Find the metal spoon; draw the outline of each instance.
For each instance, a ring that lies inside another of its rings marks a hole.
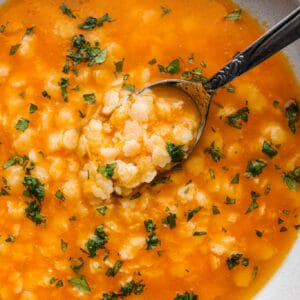
[[[186,157],[189,155],[198,143],[203,134],[208,116],[211,99],[216,90],[256,66],[283,48],[300,38],[300,6],[283,19],[243,51],[239,53],[226,65],[213,76],[203,83],[187,81],[178,79],[170,79],[158,81],[148,85],[136,93],[140,94],[149,89],[154,89],[157,87],[164,87],[168,86],[172,88],[178,88],[188,95],[190,99],[194,102],[200,116],[200,120],[195,139],[193,143],[187,152]]]

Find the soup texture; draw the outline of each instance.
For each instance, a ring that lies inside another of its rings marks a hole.
[[[186,161],[186,153],[195,138],[199,118],[193,105],[180,94],[163,91],[159,95],[150,90],[138,95],[134,92],[157,80],[178,78],[201,83],[263,32],[256,22],[244,11],[231,2],[214,0],[146,0],[104,1],[10,0],[0,6],[0,299],[93,299],[112,300],[125,299],[200,300],[250,299],[258,292],[280,265],[296,238],[300,224],[299,209],[300,153],[299,102],[300,96],[299,87],[283,55],[278,54],[217,92],[213,97],[208,122],[202,139]]]

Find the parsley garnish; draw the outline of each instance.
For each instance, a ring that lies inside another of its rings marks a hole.
[[[91,294],[91,290],[88,283],[83,275],[77,274],[79,275],[75,278],[68,279],[68,281],[71,285],[75,287],[81,292],[87,294]]]
[[[12,46],[11,47],[9,53],[10,56],[14,55],[17,51],[21,45],[20,43]]]
[[[157,246],[161,244],[161,242],[158,238],[155,233],[153,233],[149,235],[146,239],[147,248],[145,249],[150,250],[152,250],[156,248]]]
[[[96,256],[96,251],[99,249],[104,249],[105,245],[108,241],[108,236],[103,229],[103,225],[100,225],[96,227],[94,234],[85,244],[87,248],[89,253],[89,257],[93,257]]]
[[[137,198],[141,197],[142,194],[139,192],[135,192],[137,193],[132,194],[130,198],[128,199],[132,200],[139,199]]]
[[[205,231],[197,231],[193,233],[193,236],[202,236],[207,235],[207,232]]]
[[[238,173],[236,174],[235,174],[233,178],[232,178],[230,183],[233,184],[238,184],[239,182],[239,173]]]
[[[124,57],[121,61],[115,62],[114,61],[115,69],[115,73],[114,71],[115,76],[116,76],[121,73],[122,73],[123,69]]]
[[[240,254],[236,253],[234,254],[233,254],[229,257],[227,258],[226,262],[229,269],[230,270],[239,265],[240,263],[240,259],[242,258],[243,254]]]
[[[29,113],[32,114],[38,109],[38,106],[32,103],[31,102],[29,109]]]
[[[113,267],[108,268],[105,274],[105,275],[109,277],[113,277],[117,274],[121,267],[122,267],[123,263],[123,262],[119,260],[117,261],[116,262]]]
[[[173,299],[176,300],[196,300],[200,299],[197,297],[199,296],[195,294],[192,292],[186,292],[182,294],[177,294],[175,298]]]
[[[236,199],[232,198],[231,198],[228,196],[227,195],[225,202],[225,204],[236,204]]]
[[[187,221],[191,220],[194,216],[195,215],[203,208],[200,206],[198,207],[188,211],[186,214],[187,218]]]
[[[288,125],[292,132],[293,133],[295,134],[296,132],[296,124],[299,120],[300,116],[300,113],[298,104],[296,100],[292,100],[288,102],[286,107],[285,110],[285,115],[288,120]]]
[[[16,127],[16,129],[24,132],[29,126],[29,122],[30,123],[28,119],[24,118],[20,118],[17,122]]]
[[[172,143],[166,143],[166,149],[171,158],[172,162],[176,162],[174,163],[180,162],[184,159],[185,155],[184,151],[182,149],[184,145],[176,145]]]
[[[300,167],[295,167],[294,169],[282,174],[282,178],[283,180],[286,184],[288,188],[292,190],[297,191],[297,183],[299,183],[300,181]]]
[[[67,249],[68,245],[69,244],[62,239],[61,240],[61,249],[64,253]]]
[[[71,269],[75,272],[77,272],[83,267],[84,263],[83,259],[82,258],[82,257],[77,258],[79,259],[72,258],[70,264]]]
[[[60,10],[69,17],[75,19],[76,19],[76,17],[71,10],[72,9],[70,9],[64,4],[63,3],[60,7]]]
[[[134,92],[135,90],[135,85],[126,83],[125,82],[122,86],[122,88],[131,92]]]
[[[69,79],[67,78],[61,78],[61,82],[60,80],[59,85],[61,88],[61,93],[62,97],[65,102],[68,102],[67,89],[67,88],[69,84]]]
[[[5,31],[6,27],[6,26],[2,24],[0,27],[0,33],[3,33]]]
[[[142,282],[142,280],[138,282],[136,282],[133,280],[131,280],[131,281],[124,285],[121,285],[120,291],[116,293],[117,292],[110,292],[110,294],[104,293],[103,292],[102,299],[103,300],[116,300],[120,298],[123,299],[123,298],[132,294],[138,295],[142,294],[143,291],[145,286]]]
[[[171,11],[171,9],[167,8],[168,7],[161,6],[162,12],[162,16],[164,16],[170,13]]]
[[[246,176],[247,178],[259,176],[262,172],[265,167],[266,167],[267,163],[265,161],[261,160],[257,159],[259,160],[253,160],[249,161],[247,167],[246,172]]]
[[[11,157],[4,163],[2,167],[4,168],[2,169],[6,169],[12,166],[17,164],[23,166],[27,161],[28,163],[29,158],[25,155],[25,156],[14,155],[16,156]]]
[[[55,194],[55,197],[62,201],[65,201],[65,197],[62,191],[61,190],[57,190]]]
[[[115,168],[116,168],[117,164],[118,163],[109,163],[111,164],[106,164],[106,166],[98,166],[97,171],[99,173],[100,173],[107,178],[110,179],[113,177]]]
[[[103,216],[105,216],[106,212],[108,208],[107,206],[103,206],[101,207],[96,209],[97,212]]]
[[[248,120],[248,116],[249,112],[250,112],[248,107],[244,107],[240,109],[239,109],[236,113],[228,115],[227,118],[228,123],[229,125],[238,129],[241,129],[242,127],[242,122],[247,122]]]
[[[91,16],[89,17],[82,23],[78,26],[81,29],[85,30],[89,30],[93,29],[98,26],[98,27],[102,27],[103,26],[105,22],[111,22],[113,21],[110,16],[107,13],[98,19],[94,17]]]
[[[42,96],[46,98],[51,99],[51,97],[45,89],[43,92],[42,90]]]
[[[209,153],[214,161],[217,162],[222,158],[223,158],[224,160],[225,156],[221,151],[219,147],[215,147],[215,142],[213,141],[210,146],[210,147],[205,148],[204,152],[207,153]]]
[[[84,94],[83,97],[86,104],[94,104],[96,101],[96,95],[93,93],[89,93],[91,94]]]
[[[167,74],[167,73],[172,75],[177,74],[180,72],[180,63],[179,59],[175,59],[172,61],[165,67],[164,66],[159,64],[158,67],[160,73],[163,74]]]
[[[170,212],[169,215],[162,219],[162,224],[165,226],[169,226],[171,230],[172,229],[176,227],[176,218],[177,218],[176,214]]]
[[[225,16],[225,19],[230,20],[239,20],[241,16],[241,11],[242,13],[241,9],[236,9]]]
[[[220,214],[220,212],[219,208],[215,205],[212,206],[212,211],[213,215],[215,215]]]
[[[97,25],[98,27],[102,27],[103,26],[105,22],[112,22],[113,20],[108,14],[107,12],[106,14],[105,14],[101,17],[98,19]]]
[[[36,178],[29,175],[27,175],[24,177],[23,184],[26,188],[27,186],[27,190],[22,193],[25,195],[25,196],[37,199],[38,201],[42,201],[44,199],[45,193],[45,186]]]
[[[150,218],[149,220],[145,220],[144,223],[145,228],[147,232],[152,232],[156,230],[156,226]]]
[[[63,73],[68,74],[70,70],[70,64],[69,60],[67,60],[62,70]]]
[[[272,146],[273,145],[269,143],[265,141],[264,140],[262,148],[262,152],[269,156],[271,158],[272,158],[277,155],[278,151]]]
[[[34,26],[27,28],[25,32],[25,35],[29,35],[32,34],[35,28],[35,26]]]
[[[5,243],[6,242],[12,243],[15,242],[16,238],[16,237],[12,235],[8,235],[9,236],[5,239]]]
[[[148,64],[153,65],[157,63],[157,59],[156,58],[152,58],[152,59],[148,61]]]
[[[235,87],[233,85],[229,85],[227,88],[227,91],[230,93],[234,93],[235,91]]]
[[[251,191],[251,195],[252,201],[250,205],[246,211],[245,214],[247,214],[251,212],[259,207],[257,201],[258,197],[260,197],[260,194],[256,193],[255,191]]]
[[[256,236],[258,237],[262,237],[264,233],[264,231],[259,230],[255,230]]]
[[[25,203],[27,204],[27,208],[25,208],[25,213],[26,217],[38,225],[38,224],[45,223],[46,221],[45,216],[41,215],[41,204],[34,200],[34,201],[29,202]]]

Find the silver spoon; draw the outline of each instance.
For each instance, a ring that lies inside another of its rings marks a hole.
[[[195,105],[199,114],[200,120],[196,136],[193,143],[186,153],[186,157],[189,155],[198,143],[203,134],[208,116],[211,99],[216,90],[256,66],[283,48],[300,38],[300,6],[283,19],[243,51],[239,53],[226,65],[213,76],[203,83],[187,81],[178,79],[170,79],[158,81],[148,85],[136,93],[141,94],[146,90],[169,86],[169,87],[179,89],[186,93]]]

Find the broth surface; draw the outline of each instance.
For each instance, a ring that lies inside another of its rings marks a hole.
[[[157,171],[176,159],[182,160],[182,152],[193,137],[196,119],[192,109],[181,97],[171,103],[167,99],[148,96],[135,102],[133,92],[159,79],[181,78],[200,82],[211,76],[237,53],[264,32],[248,14],[229,1],[205,0],[183,0],[69,1],[10,0],[0,7],[0,178],[0,299],[150,299],[189,299],[196,300],[251,299],[262,287],[278,268],[295,240],[300,226],[299,208],[300,168],[299,87],[285,58],[278,54],[217,92],[213,99],[205,132],[200,143],[188,158],[173,170],[157,176]]]

